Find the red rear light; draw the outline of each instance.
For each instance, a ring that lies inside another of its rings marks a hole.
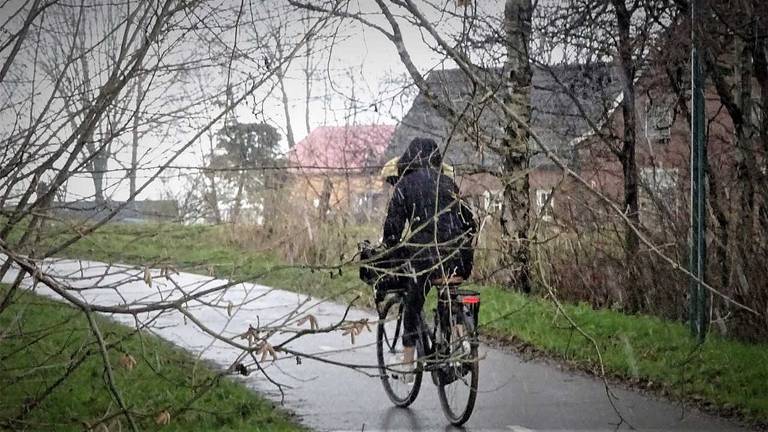
[[[465,296],[461,297],[461,302],[465,304],[476,304],[480,302],[480,297],[478,296]]]

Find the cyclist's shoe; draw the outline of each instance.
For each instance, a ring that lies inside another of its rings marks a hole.
[[[396,367],[399,372],[398,379],[402,382],[406,384],[413,384],[415,377],[415,362],[405,363],[404,358],[400,357],[397,362],[402,363]]]
[[[415,369],[413,365],[407,365],[409,366],[404,366],[404,371],[401,373],[400,378],[401,382],[402,382],[408,385],[412,385],[414,383],[415,379],[415,372],[414,374]]]

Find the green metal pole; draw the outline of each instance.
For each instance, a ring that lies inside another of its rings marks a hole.
[[[705,280],[706,256],[706,244],[705,240],[706,226],[706,186],[705,182],[706,166],[706,144],[704,138],[704,103],[700,40],[701,22],[700,18],[701,6],[701,0],[692,0],[691,5],[692,39],[692,105],[693,109],[691,119],[691,220],[689,270],[694,277],[690,278],[689,295],[690,300],[689,311],[692,335],[700,342],[704,341],[708,325],[707,319],[708,313],[708,292],[701,282]]]

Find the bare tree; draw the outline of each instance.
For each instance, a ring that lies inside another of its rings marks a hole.
[[[516,121],[509,119],[506,124],[506,136],[501,146],[504,150],[503,161],[503,170],[508,179],[504,185],[505,205],[510,218],[503,216],[502,227],[506,236],[511,237],[508,254],[514,270],[514,285],[523,292],[531,292],[530,269],[530,253],[529,234],[531,213],[528,171],[529,167],[529,147],[527,131]],[[516,113],[519,119],[526,124],[530,123],[531,115],[531,63],[529,59],[532,11],[533,7],[529,0],[507,0],[504,9],[504,24],[505,46],[507,53],[506,61],[503,69],[507,87],[504,99],[509,111]]]
[[[251,335],[226,336],[210,329],[185,306],[216,293],[226,293],[233,283],[192,289],[176,301],[161,295],[150,301],[121,298],[122,283],[142,280],[152,287],[152,269],[122,268],[99,275],[63,275],[49,268],[46,259],[55,256],[110,222],[132,203],[136,196],[147,191],[207,133],[217,127],[227,115],[250,99],[267,99],[268,85],[289,60],[300,53],[307,38],[301,37],[283,43],[284,55],[265,66],[261,52],[268,48],[266,33],[270,23],[264,18],[255,18],[249,47],[232,46],[237,29],[244,26],[228,7],[216,3],[163,0],[140,2],[129,0],[109,3],[84,1],[74,5],[52,2],[26,2],[3,24],[0,50],[10,49],[0,72],[0,91],[7,96],[0,101],[0,233],[0,279],[12,274],[11,285],[0,294],[0,314],[8,313],[8,306],[17,301],[20,292],[38,283],[48,287],[61,300],[74,307],[88,321],[88,338],[96,348],[85,355],[73,351],[73,366],[10,417],[2,419],[2,427],[21,428],[25,420],[88,356],[97,355],[104,364],[104,386],[113,397],[114,416],[122,416],[134,431],[143,423],[120,391],[109,356],[119,342],[100,330],[95,312],[127,316],[137,332],[153,327],[156,313],[176,311],[195,324],[199,330],[238,349],[240,354],[226,374],[251,368],[262,371],[257,354],[276,353],[268,340],[292,322],[284,319],[262,327]],[[65,216],[69,208],[54,201],[66,183],[85,177],[92,179],[96,200],[107,199],[108,191],[125,187],[128,199],[79,219]],[[118,151],[130,148],[127,175],[111,176],[109,158],[126,157]],[[188,77],[195,70],[208,75],[208,86],[222,90],[197,92]],[[165,131],[142,136],[152,157],[138,159],[137,141],[148,128],[160,125]],[[225,84],[213,71],[220,70],[222,53],[230,53],[227,68],[231,73]],[[116,293],[114,304],[105,304],[90,295],[81,295],[84,291]],[[328,21],[324,15],[313,19],[309,31],[316,31]],[[209,100],[218,99],[228,89],[232,96],[218,109]],[[301,332],[281,343],[285,352],[293,352],[289,342],[305,334]],[[186,288],[180,285],[170,290],[181,294]],[[118,280],[110,283],[106,274],[111,272]],[[171,276],[165,268],[155,277]],[[219,19],[219,29],[207,25]],[[340,324],[326,330],[334,331],[344,326]],[[314,325],[308,335],[319,329]]]

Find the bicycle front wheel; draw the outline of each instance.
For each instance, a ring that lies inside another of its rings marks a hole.
[[[458,426],[463,425],[470,417],[474,407],[477,394],[479,370],[478,345],[479,345],[474,322],[471,317],[462,313],[458,313],[450,320],[453,324],[448,344],[449,348],[445,364],[439,371],[438,394],[444,414],[453,425]]]
[[[417,398],[420,389],[423,371],[421,361],[417,358],[415,367],[411,370],[404,365],[402,359],[403,354],[402,335],[403,330],[402,315],[403,304],[400,297],[395,297],[388,300],[380,311],[377,329],[377,356],[380,375],[385,392],[393,403],[399,407],[407,407]],[[423,350],[417,345],[417,355],[420,356]]]

